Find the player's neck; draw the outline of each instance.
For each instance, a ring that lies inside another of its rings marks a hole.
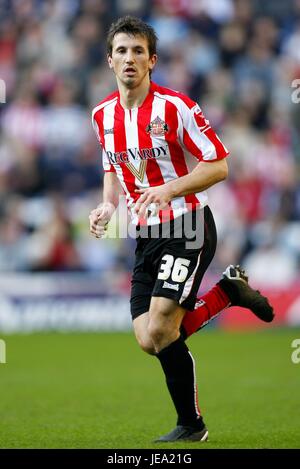
[[[130,89],[119,83],[120,103],[124,109],[131,109],[136,108],[142,105],[147,96],[149,92],[150,86],[150,79],[146,79],[148,80],[143,80],[141,84],[137,87]]]

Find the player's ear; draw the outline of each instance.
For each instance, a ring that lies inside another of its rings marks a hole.
[[[156,64],[157,60],[157,56],[158,55],[154,54],[150,57],[149,64],[149,70],[151,70],[152,71]]]
[[[112,70],[113,67],[112,58],[108,53],[107,56],[107,60],[109,65],[109,69],[110,67]]]

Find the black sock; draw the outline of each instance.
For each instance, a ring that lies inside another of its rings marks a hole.
[[[194,361],[181,335],[179,338],[157,354],[165,374],[168,388],[178,415],[177,425],[193,426],[201,431],[204,426],[198,406],[197,397],[196,378],[194,368]]]

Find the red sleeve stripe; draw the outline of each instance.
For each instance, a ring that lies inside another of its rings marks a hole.
[[[212,128],[210,128],[204,132],[205,135],[210,141],[215,146],[217,159],[222,159],[228,156],[229,152],[223,144]],[[206,161],[205,158],[204,156],[204,160]]]
[[[191,138],[189,133],[188,132],[184,127],[183,129],[183,142],[188,151],[200,161],[204,160],[203,159],[203,155],[201,150],[200,149],[194,142]]]

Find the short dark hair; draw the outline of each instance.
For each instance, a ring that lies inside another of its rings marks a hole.
[[[153,28],[139,18],[127,15],[118,19],[115,23],[112,23],[108,32],[107,41],[107,52],[110,57],[112,54],[113,40],[115,35],[119,33],[124,33],[133,36],[139,35],[147,39],[148,44],[148,48],[150,57],[156,54],[157,48],[157,36]]]

